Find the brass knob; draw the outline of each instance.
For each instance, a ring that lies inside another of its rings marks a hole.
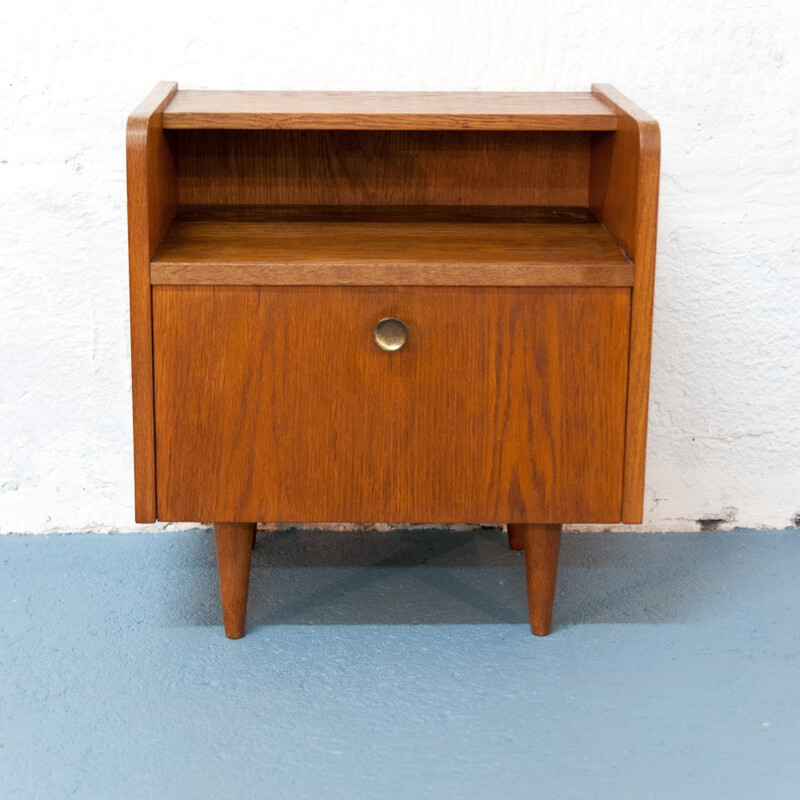
[[[408,331],[405,325],[398,319],[389,317],[380,320],[374,329],[373,334],[374,341],[382,350],[389,351],[396,351],[402,348],[406,343],[408,336]]]

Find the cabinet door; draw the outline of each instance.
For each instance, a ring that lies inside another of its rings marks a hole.
[[[621,518],[623,456],[630,304],[629,288],[271,287],[156,286],[153,291],[158,518],[165,520],[247,521],[548,522],[615,522]],[[372,336],[376,322],[387,317],[398,317],[408,329],[407,343],[394,353],[379,349]]]

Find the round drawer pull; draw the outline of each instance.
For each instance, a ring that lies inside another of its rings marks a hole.
[[[405,325],[399,320],[395,318],[390,317],[380,320],[374,329],[373,334],[374,341],[382,350],[389,351],[396,351],[402,348],[406,343],[408,336],[408,331]]]

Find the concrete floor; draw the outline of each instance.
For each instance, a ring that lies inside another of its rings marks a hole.
[[[465,532],[297,533],[260,534],[255,555],[247,638],[226,641],[219,620],[213,541],[206,530],[160,534],[0,536],[0,797],[5,798],[459,798],[798,798],[800,787],[800,532],[711,532],[699,534],[564,534],[553,633],[542,640],[528,634],[522,555],[508,550],[500,530],[478,529]]]

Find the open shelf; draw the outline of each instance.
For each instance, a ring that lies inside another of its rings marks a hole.
[[[617,116],[614,110],[596,96],[587,92],[551,93],[499,92],[464,93],[410,92],[343,92],[213,91],[183,90],[176,93],[163,110],[162,124],[164,129],[300,129],[377,130],[381,129],[450,130],[535,130],[612,131],[617,129]]]
[[[152,284],[281,285],[617,286],[633,286],[634,265],[588,208],[576,207],[440,206],[304,206],[186,206],[179,210],[151,263]]]

